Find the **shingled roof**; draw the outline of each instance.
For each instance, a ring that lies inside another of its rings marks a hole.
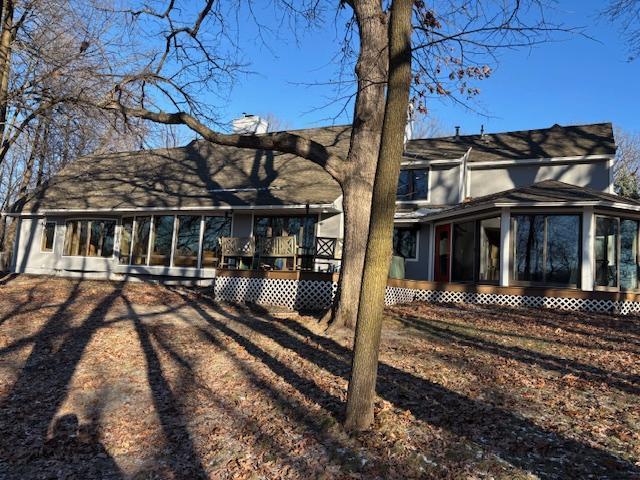
[[[578,186],[554,180],[546,180],[529,186],[516,188],[476,198],[436,212],[425,217],[428,221],[434,217],[445,217],[449,215],[458,215],[470,210],[474,211],[503,206],[517,206],[543,203],[548,204],[568,205],[589,203],[596,205],[610,206],[615,204],[617,206],[640,207],[640,201],[604,192],[590,188]]]
[[[63,170],[26,202],[22,212],[42,210],[134,210],[148,208],[186,209],[190,208],[330,204],[341,195],[341,188],[321,167],[305,159],[289,154],[214,145],[204,141],[194,141],[185,147],[120,153],[79,158]],[[300,136],[313,139],[329,148],[333,153],[346,156],[350,138],[351,126],[337,126],[293,131]]]
[[[471,148],[468,162],[548,158],[596,155],[615,155],[615,144],[611,122],[585,125],[565,126],[555,125],[549,128],[479,135],[466,135],[414,140],[408,141],[406,151],[431,160],[452,159],[460,158]]]

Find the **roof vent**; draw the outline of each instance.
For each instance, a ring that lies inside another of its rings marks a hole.
[[[234,133],[243,134],[262,134],[267,133],[268,127],[268,122],[257,115],[243,113],[243,116],[232,121],[232,129]]]

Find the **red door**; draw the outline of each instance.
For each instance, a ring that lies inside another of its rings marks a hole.
[[[435,230],[435,248],[434,271],[434,280],[438,282],[449,282],[450,256],[451,234],[451,224],[438,225]]]

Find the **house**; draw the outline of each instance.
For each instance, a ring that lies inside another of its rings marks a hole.
[[[217,146],[199,140],[180,148],[138,151],[82,158],[71,164],[16,210],[5,214],[19,221],[14,247],[12,271],[116,279],[144,276],[171,279],[209,281],[232,272],[271,271],[333,272],[339,270],[342,238],[341,189],[321,167],[293,155]],[[562,289],[564,296],[596,298],[595,290],[618,293],[638,290],[638,246],[640,203],[613,194],[613,164],[616,148],[610,122],[500,133],[407,140],[398,189],[394,244],[396,286],[409,281],[430,282],[431,288],[455,292],[478,292],[501,288],[520,288],[520,296],[537,289]],[[350,126],[334,126],[294,131],[298,135],[318,141],[337,154],[346,155],[349,146]]]

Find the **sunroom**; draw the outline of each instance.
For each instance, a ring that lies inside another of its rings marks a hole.
[[[443,285],[483,285],[501,287],[520,287],[531,290],[550,288],[588,291],[631,292],[640,290],[638,243],[640,231],[640,202],[607,193],[554,181],[545,181],[527,187],[515,189],[471,200],[457,206],[428,215],[424,220],[432,225],[428,269],[429,279]]]

